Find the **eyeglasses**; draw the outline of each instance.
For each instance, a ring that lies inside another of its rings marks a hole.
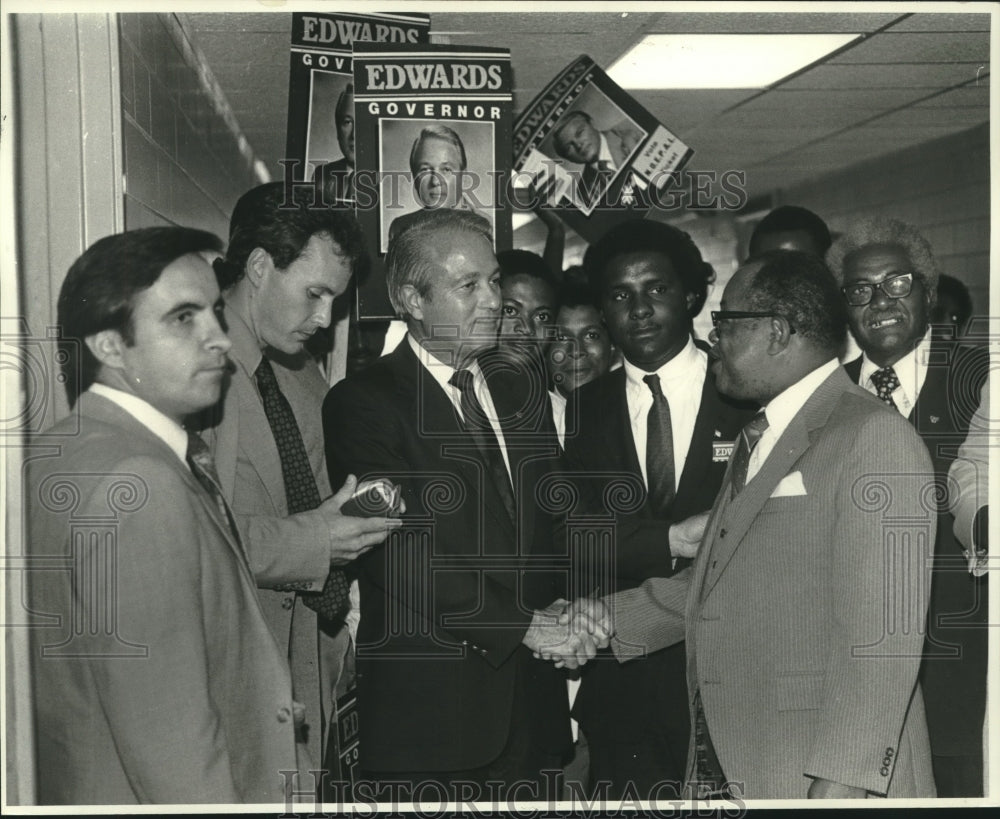
[[[742,311],[711,311],[710,315],[713,327],[717,333],[720,331],[720,323],[727,320],[748,319],[771,317],[779,317],[784,319],[789,325],[790,334],[795,334],[795,329],[790,320],[782,314],[774,312]]]
[[[857,281],[841,288],[849,306],[864,306],[869,304],[874,297],[876,289],[880,291],[888,298],[899,299],[908,296],[912,289],[914,273],[910,272],[887,278],[880,283],[873,283],[865,281]]]

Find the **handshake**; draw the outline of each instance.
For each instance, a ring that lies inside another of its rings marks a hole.
[[[536,610],[532,621],[522,642],[531,649],[536,658],[553,661],[556,667],[574,669],[583,665],[595,656],[598,649],[606,648],[614,631],[609,610],[600,598],[579,598],[572,603],[560,598],[542,610]]]

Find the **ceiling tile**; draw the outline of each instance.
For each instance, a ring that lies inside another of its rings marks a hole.
[[[977,61],[989,62],[989,32],[929,33],[896,33],[889,31],[873,37],[849,48],[826,63],[828,65],[866,63],[870,64],[901,63],[954,62],[958,58],[964,62]]]
[[[979,63],[971,62],[921,65],[886,65],[875,68],[865,65],[843,65],[823,64],[781,85],[786,89],[840,89],[844,90],[882,88],[943,88],[974,80]]]
[[[988,32],[990,28],[990,14],[977,12],[957,13],[930,13],[920,12],[912,15],[892,27],[892,31],[930,31],[941,32],[964,31],[983,31]]]

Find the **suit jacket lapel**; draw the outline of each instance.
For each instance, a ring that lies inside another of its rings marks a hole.
[[[706,374],[695,424],[688,450],[688,455],[678,485],[677,494],[673,504],[675,508],[683,508],[688,502],[688,498],[701,491],[702,484],[712,462],[711,458],[712,444],[715,439],[714,432],[720,426],[719,421],[722,404],[715,387],[714,378],[710,370]]]
[[[716,530],[713,534],[711,551],[712,567],[706,578],[703,594],[707,594],[716,583],[763,507],[782,478],[786,476],[810,445],[812,432],[826,423],[838,396],[850,386],[850,381],[839,366],[813,393],[789,424],[766,459],[760,470],[736,497],[730,501],[732,458],[717,503],[726,506],[718,517]]]
[[[238,557],[238,561],[252,587],[256,587],[249,564],[249,560],[241,541],[236,538],[227,521],[222,521],[215,503],[187,465],[181,462],[176,453],[158,436],[133,416],[113,402],[101,396],[84,393],[80,398],[80,412],[85,416],[122,428],[124,434],[147,442],[151,451],[172,467],[184,482],[224,540]]]
[[[436,457],[446,462],[449,467],[457,469],[464,479],[470,491],[470,497],[478,498],[481,490],[483,494],[481,506],[494,521],[513,534],[514,524],[506,513],[500,498],[470,436],[462,428],[459,414],[441,386],[419,360],[405,338],[392,356],[398,356],[396,363],[403,394],[415,397],[414,406],[417,413],[418,437],[427,438],[437,447]]]

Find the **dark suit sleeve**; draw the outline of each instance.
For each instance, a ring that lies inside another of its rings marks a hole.
[[[491,665],[500,666],[520,644],[532,619],[532,610],[522,603],[514,590],[520,586],[517,567],[483,567],[479,549],[483,535],[475,526],[456,526],[461,511],[445,514],[428,510],[438,477],[441,494],[449,492],[448,475],[435,476],[419,463],[410,463],[406,436],[417,436],[416,419],[403,419],[392,403],[398,399],[390,393],[344,380],[332,388],[324,404],[323,417],[328,467],[332,485],[340,485],[347,474],[355,474],[359,479],[385,477],[401,485],[407,509],[402,529],[389,537],[385,546],[376,549],[358,562],[367,579],[387,595],[387,605],[404,607],[399,616],[413,616],[430,622],[436,636],[445,641],[475,647]],[[431,517],[434,521],[432,540],[427,550],[406,542]],[[391,549],[397,558],[405,554],[406,577],[387,570],[387,554]],[[414,519],[414,530],[408,532],[407,518]],[[448,506],[448,499],[439,497],[435,500]]]
[[[115,602],[123,639],[148,647],[148,657],[91,659],[89,665],[127,776],[142,801],[161,803],[237,802],[242,799],[233,782],[226,735],[209,686],[211,660],[206,634],[211,627],[201,593],[203,560],[225,559],[213,554],[203,554],[204,533],[199,531],[196,500],[175,470],[157,459],[137,458],[122,462],[114,471],[141,477],[148,492],[148,502],[119,516]],[[107,499],[116,480],[113,476],[93,494],[93,505],[106,515]],[[103,567],[74,573],[77,582],[103,575]],[[92,590],[81,586],[73,590],[78,599],[86,599]],[[99,559],[99,552],[87,552],[87,559]]]
[[[596,450],[589,419],[581,417],[582,410],[574,392],[568,400],[566,417],[580,419],[580,434],[566,437],[564,460],[570,477],[577,489],[581,511],[594,515],[611,514],[616,504],[627,509],[633,506],[629,498],[639,491],[645,496],[640,476],[623,471],[618,474],[606,467],[598,469],[598,463],[609,456]],[[673,567],[668,537],[671,522],[642,516],[637,512],[616,511],[614,515],[616,537],[613,555],[616,587],[637,586],[649,577],[668,576],[688,565],[687,560]],[[620,484],[622,491],[609,491],[613,484]],[[602,423],[615,423],[618,419],[605,419]]]

